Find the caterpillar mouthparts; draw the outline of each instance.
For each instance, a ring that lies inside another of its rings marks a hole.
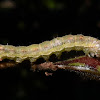
[[[0,45],[0,60],[6,59],[15,60],[15,62],[21,63],[23,61],[27,59],[31,61],[29,62],[35,62],[37,59],[42,57],[43,58],[46,60],[48,60],[50,56],[50,55],[55,54],[56,56],[60,56],[62,52],[66,51],[68,52],[72,50],[79,51],[83,51],[85,54],[86,55],[94,57],[94,56],[99,57],[100,57],[100,40],[97,39],[89,36],[79,35],[66,35],[62,37],[59,37],[55,38],[50,41],[46,41],[39,44],[34,44],[27,46],[15,46],[17,47],[10,45]]]

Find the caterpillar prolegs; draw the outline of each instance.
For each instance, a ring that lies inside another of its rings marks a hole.
[[[15,46],[17,47],[10,45],[0,45],[0,58],[1,60],[5,59],[14,60],[19,63],[23,62],[22,61],[27,59],[31,61],[29,62],[35,62],[37,59],[42,57],[43,58],[46,60],[48,60],[50,56],[50,55],[55,54],[56,56],[60,56],[62,52],[66,51],[68,52],[72,50],[80,51],[82,50],[85,54],[86,55],[91,55],[93,58],[94,54],[96,57],[100,57],[100,40],[97,39],[89,36],[79,35],[66,35],[62,37],[59,37],[55,38],[50,41],[45,41],[39,44],[34,44],[27,46]]]

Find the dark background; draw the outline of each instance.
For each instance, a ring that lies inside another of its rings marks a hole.
[[[21,45],[25,45],[26,46],[31,44],[38,43],[42,42],[46,40],[50,40],[55,37],[60,36],[62,36],[68,34],[81,34],[95,37],[100,39],[100,0],[4,0],[0,1],[0,43],[3,44],[9,44],[17,46]],[[67,99],[76,99],[83,100],[88,99],[88,100],[92,98],[94,99],[98,99],[100,92],[99,94],[100,86],[100,81],[92,80],[88,79],[84,79],[84,75],[81,77],[80,75],[73,72],[65,71],[61,70],[56,72],[54,72],[53,76],[48,76],[50,77],[45,76],[44,72],[43,71],[37,72],[32,72],[30,69],[30,65],[31,64],[27,63],[14,68],[9,68],[0,70],[0,100],[4,100],[8,99],[13,100],[26,100],[35,99],[33,100],[43,99],[47,100],[54,99],[62,99],[60,100]]]

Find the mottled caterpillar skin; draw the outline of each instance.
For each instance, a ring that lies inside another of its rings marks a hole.
[[[10,45],[0,45],[0,56],[1,60],[6,59],[14,60],[19,63],[20,63],[24,60],[27,59],[31,61],[29,62],[35,62],[38,58],[43,57],[46,61],[50,56],[50,55],[54,54],[58,56],[64,51],[70,52],[68,51],[74,50],[78,51],[83,50],[83,51],[86,55],[90,55],[92,56],[96,55],[96,57],[100,57],[100,40],[97,39],[89,36],[77,35],[66,35],[62,37],[60,37],[54,38],[54,39],[50,41],[46,41],[39,44],[34,44],[27,46],[17,46],[17,47]]]

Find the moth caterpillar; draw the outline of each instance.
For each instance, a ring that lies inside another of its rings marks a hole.
[[[60,56],[62,52],[66,51],[68,52],[72,50],[80,51],[82,50],[85,54],[86,55],[91,55],[93,57],[95,55],[97,56],[95,57],[100,57],[100,40],[97,39],[89,36],[79,35],[66,35],[62,37],[59,37],[55,38],[50,41],[46,41],[39,44],[34,44],[27,46],[15,46],[17,47],[10,45],[0,45],[0,60],[7,59],[14,60],[19,63],[23,62],[22,61],[27,59],[31,61],[29,62],[35,62],[37,59],[42,57],[43,58],[46,60],[48,60],[50,56],[50,55],[54,54],[58,56]]]

